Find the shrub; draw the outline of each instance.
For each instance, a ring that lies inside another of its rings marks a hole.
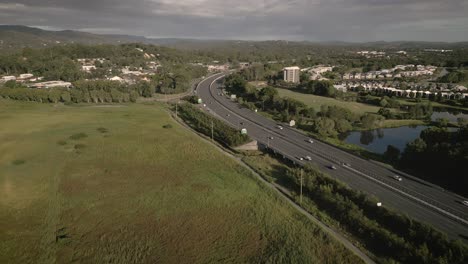
[[[14,165],[21,165],[25,163],[27,161],[20,159],[16,160],[15,160],[11,163]]]
[[[190,104],[186,103],[184,104],[180,104],[179,109],[179,116],[190,126],[196,130],[210,137],[211,137],[211,129],[213,125],[213,133],[214,139],[223,144],[232,147],[238,146],[246,143],[250,141],[250,138],[246,135],[242,134],[237,130],[229,126],[223,122],[201,111],[196,107]]]
[[[101,133],[107,133],[108,131],[108,129],[103,127],[99,127],[98,129],[97,127],[97,131],[99,131]]]
[[[81,150],[87,147],[86,146],[85,144],[76,144],[75,146],[74,144],[74,149],[77,150]]]
[[[76,133],[78,134],[74,134],[69,137],[70,139],[75,140],[79,140],[87,137],[89,136],[85,133]]]

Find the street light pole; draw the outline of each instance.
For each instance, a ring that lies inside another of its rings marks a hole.
[[[303,171],[301,167],[300,176],[300,203],[302,206],[302,194],[303,178]]]
[[[212,142],[214,138],[214,123],[212,119],[211,121],[211,138]]]

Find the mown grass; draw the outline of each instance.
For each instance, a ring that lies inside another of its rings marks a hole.
[[[342,107],[348,109],[354,113],[362,115],[366,113],[373,113],[375,114],[379,111],[380,107],[375,106],[362,103],[354,102],[348,102],[326,97],[309,94],[305,94],[286,89],[277,88],[280,96],[284,97],[288,97],[293,99],[298,100],[306,104],[307,106],[312,107],[317,111],[321,111],[320,110],[321,105],[334,106]],[[384,120],[380,126],[380,128],[389,128],[405,126],[410,125],[423,125],[426,123],[421,120],[411,119],[399,120],[392,119],[388,120]],[[391,111],[399,111],[394,109]]]
[[[332,98],[310,94],[301,93],[286,89],[277,88],[278,92],[281,97],[286,97],[300,101],[310,107],[313,107],[316,111],[320,111],[321,105],[333,106],[337,106],[341,107],[346,108],[353,112],[361,115],[367,113],[377,113],[380,108],[379,107],[365,104],[356,102],[348,102],[342,101]]]
[[[334,240],[329,239],[323,232],[252,177],[248,171],[172,120],[161,105],[133,105],[109,108],[57,106],[0,100],[0,193],[0,263],[204,263],[232,262],[239,263],[360,263],[359,259]],[[68,138],[79,133],[88,135],[75,140]],[[19,166],[14,164],[17,159],[26,161]],[[171,124],[173,129],[163,129],[165,124]]]

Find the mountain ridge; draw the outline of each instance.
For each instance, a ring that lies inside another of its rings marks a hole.
[[[134,43],[141,43],[184,48],[189,49],[202,49],[205,44],[217,45],[226,43],[231,44],[274,43],[272,42],[285,43],[294,43],[308,45],[348,46],[368,48],[404,49],[419,48],[443,48],[448,49],[462,47],[468,47],[468,42],[435,42],[413,41],[381,41],[365,42],[325,41],[321,42],[303,41],[271,40],[260,41],[240,40],[206,39],[178,38],[151,38],[143,36],[139,36],[119,34],[98,34],[81,31],[71,30],[65,30],[55,31],[20,25],[0,25],[0,51],[9,50],[14,50],[27,47],[32,48],[38,48],[56,45],[72,44],[76,43],[83,44],[111,44]]]

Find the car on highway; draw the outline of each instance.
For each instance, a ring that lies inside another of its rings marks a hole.
[[[351,167],[351,164],[344,162],[343,161],[342,166],[346,166]]]
[[[281,130],[284,128],[280,125],[278,125],[277,128]]]
[[[464,200],[466,201],[462,201],[462,204],[466,206],[468,206],[468,201]]]
[[[315,143],[314,142],[310,137],[307,141],[307,142],[311,143]]]
[[[306,156],[305,159],[309,161],[313,160],[312,159],[310,156]]]
[[[269,136],[268,139],[273,140],[275,138],[273,136]]]
[[[329,169],[336,170],[337,169],[336,166],[332,165],[331,166],[330,164]]]
[[[393,178],[394,179],[398,181],[402,181],[403,178],[402,177],[398,175],[394,175]]]
[[[299,157],[296,158],[300,160],[303,161],[304,159],[304,158],[299,156]]]
[[[228,117],[230,117],[230,114],[225,115]]]

